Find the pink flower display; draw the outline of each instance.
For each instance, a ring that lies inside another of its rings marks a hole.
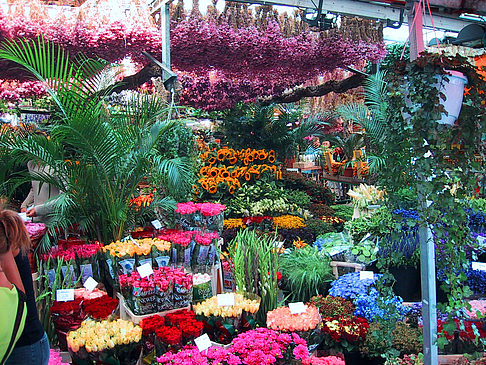
[[[130,286],[142,289],[144,291],[155,289],[156,285],[161,291],[167,291],[172,284],[176,284],[181,286],[188,290],[192,287],[193,280],[192,275],[187,273],[182,268],[162,267],[154,270],[153,276],[152,274],[144,278],[141,277],[138,271],[134,271],[130,274],[123,274],[119,276],[120,288],[130,287]]]
[[[345,361],[341,358],[334,356],[328,356],[326,357],[309,357],[306,359],[302,361],[302,365],[345,365]]]
[[[76,258],[85,259],[92,257],[97,254],[97,252],[101,250],[102,244],[98,243],[94,243],[92,244],[73,245],[66,247],[60,246],[56,246],[52,247],[50,251],[42,256],[42,260],[46,261],[50,258],[58,259],[62,258],[65,260],[75,260]]]
[[[174,244],[179,246],[186,247],[191,243],[191,241],[196,233],[195,231],[182,231],[171,230],[161,233],[163,234],[158,235],[158,238],[165,241],[168,241]]]
[[[205,246],[209,246],[213,240],[217,240],[219,238],[219,234],[215,232],[209,232],[204,233],[196,232],[194,236],[195,241],[199,244]]]
[[[65,363],[63,362],[60,354],[59,351],[52,349],[51,348],[50,352],[48,365],[68,365],[68,363]]]

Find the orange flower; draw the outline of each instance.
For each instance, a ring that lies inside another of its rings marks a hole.
[[[221,173],[222,178],[226,179],[226,178],[230,177],[230,174],[225,168]]]
[[[216,162],[216,158],[213,156],[211,156],[208,160],[208,164],[211,165],[212,165]]]
[[[200,174],[203,175],[205,175],[207,172],[209,168],[208,166],[203,166],[200,170]]]
[[[269,163],[275,163],[275,157],[273,156],[269,156],[268,159]]]
[[[209,176],[213,178],[215,178],[218,174],[218,169],[216,168],[211,168],[209,171]]]
[[[194,184],[192,187],[194,194],[198,195],[199,194],[199,190],[197,186],[197,185]]]
[[[237,157],[234,156],[229,159],[230,164],[234,165],[237,161],[238,160]]]
[[[251,175],[248,171],[246,174],[245,172],[245,180],[248,181],[251,179]]]
[[[229,194],[234,194],[235,191],[235,187],[234,186],[230,186],[228,190]]]
[[[209,186],[208,192],[211,194],[213,194],[217,192],[217,186],[213,185],[210,188]]]
[[[222,161],[225,159],[226,151],[222,149],[221,149],[217,151],[217,160]]]
[[[209,185],[208,185],[207,181],[203,181],[202,180],[201,185],[204,190],[208,190],[209,189]]]

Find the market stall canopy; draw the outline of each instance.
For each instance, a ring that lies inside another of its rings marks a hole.
[[[328,0],[324,1],[302,0],[234,0],[240,2],[256,4],[267,4],[289,6],[305,9],[313,9],[318,10],[320,5],[322,14],[329,13],[355,16],[366,18],[385,20],[388,26],[397,28],[403,23],[408,22],[405,15],[406,0]],[[458,32],[468,24],[485,22],[481,17],[486,15],[486,1],[482,0],[428,0],[434,19],[435,28],[443,30]],[[423,18],[428,22],[424,25],[431,25],[430,19]],[[157,0],[154,3],[162,2]]]

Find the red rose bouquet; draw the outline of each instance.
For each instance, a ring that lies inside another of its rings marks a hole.
[[[59,340],[59,346],[62,351],[67,351],[66,335],[69,331],[74,330],[80,327],[81,323],[86,317],[82,307],[82,299],[78,298],[72,301],[62,302],[55,301],[50,309],[51,319],[52,321]]]
[[[104,295],[104,296],[92,299],[85,300],[83,303],[83,307],[86,314],[91,317],[95,319],[105,319],[112,315],[118,306],[119,302],[118,299],[109,297],[108,295]]]

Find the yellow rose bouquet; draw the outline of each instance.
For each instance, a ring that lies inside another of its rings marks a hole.
[[[67,342],[68,348],[74,363],[83,364],[95,362],[100,362],[121,365],[135,364],[139,357],[141,349],[142,328],[136,325],[131,322],[119,319],[112,321],[108,320],[96,321],[88,319],[82,322],[81,327],[74,331],[69,332],[67,336]]]

